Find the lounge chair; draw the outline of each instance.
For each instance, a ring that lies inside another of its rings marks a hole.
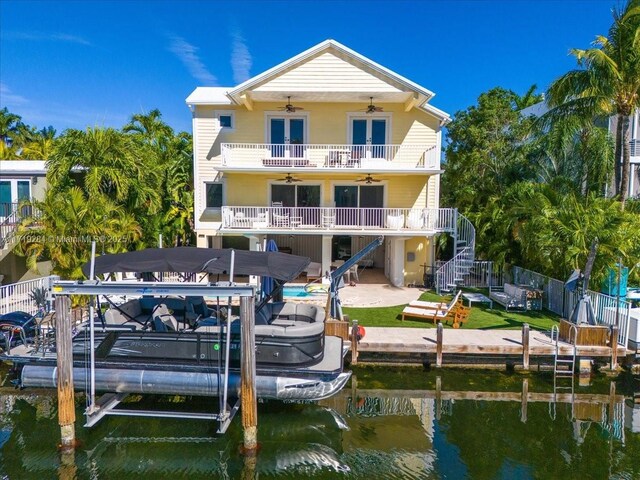
[[[441,302],[431,302],[416,300],[409,303],[409,307],[423,308],[424,309],[448,311],[452,309],[454,305],[461,302],[461,289],[457,293],[449,303]]]

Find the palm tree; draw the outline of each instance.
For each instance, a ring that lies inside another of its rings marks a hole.
[[[31,141],[23,145],[21,153],[21,157],[25,159],[31,159],[48,160],[53,153],[56,130],[51,126],[39,130]]]
[[[91,240],[97,240],[99,250],[108,253],[117,253],[126,251],[140,239],[140,228],[134,218],[104,195],[86,195],[79,187],[73,187],[63,192],[49,190],[43,201],[34,201],[33,205],[41,214],[36,218],[26,218],[19,227],[18,234],[19,242],[15,250],[18,254],[27,257],[27,267],[35,269],[38,260],[47,259],[51,260],[54,273],[70,279],[80,279],[83,275],[80,267],[90,259]]]
[[[22,124],[21,118],[20,116],[9,112],[5,106],[0,112],[0,143],[2,143],[8,147],[12,146],[16,136],[20,131]]]
[[[160,209],[159,174],[158,167],[151,161],[146,151],[133,141],[131,137],[111,128],[89,128],[85,131],[69,130],[58,138],[53,152],[47,163],[49,183],[53,189],[60,191],[75,185],[80,187],[90,196],[106,195],[127,208],[129,212],[142,209],[153,214]]]
[[[539,103],[544,100],[544,95],[535,93],[537,89],[537,85],[533,83],[523,96],[516,95],[514,98],[514,106],[516,111],[520,111],[528,107]]]
[[[616,189],[623,207],[626,200],[630,166],[629,137],[629,117],[640,105],[640,0],[630,0],[621,11],[614,11],[614,22],[610,28],[607,36],[598,36],[594,42],[594,47],[586,50],[574,49],[570,51],[576,58],[580,68],[567,73],[555,81],[548,90],[548,100],[556,115],[563,116],[577,115],[591,119],[597,116],[606,116],[617,115],[617,126],[615,152],[616,168]]]

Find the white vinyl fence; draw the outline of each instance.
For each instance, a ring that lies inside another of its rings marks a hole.
[[[513,284],[526,285],[543,290],[543,300],[545,308],[565,318],[569,317],[579,299],[578,291],[569,292],[564,289],[564,282],[540,274],[517,266],[513,270]],[[613,326],[617,324],[619,329],[618,344],[626,348],[628,340],[630,321],[630,303],[611,296],[589,290],[588,292],[598,324]]]

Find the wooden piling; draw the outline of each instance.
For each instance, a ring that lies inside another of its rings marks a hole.
[[[257,410],[256,377],[255,338],[254,332],[255,328],[255,301],[253,297],[240,297],[240,304],[241,334],[241,410],[243,433],[243,452],[247,454],[254,454],[258,448],[257,439]]]
[[[443,326],[441,322],[437,322],[437,333],[436,356],[436,366],[441,368],[442,364],[443,339]]]
[[[522,327],[522,335],[523,357],[523,370],[530,370],[530,351],[529,347],[530,343],[529,338],[530,340],[530,328],[528,324],[524,323]]]
[[[617,326],[613,326],[611,329],[610,346],[611,344],[611,370],[615,370],[618,365],[617,357],[618,335],[619,331]]]
[[[75,448],[75,408],[73,382],[72,328],[71,315],[71,304],[69,296],[56,296],[55,301],[55,331],[56,337],[57,371],[58,413],[58,418],[61,431],[61,449],[66,450]]]
[[[442,384],[441,377],[437,375],[436,380],[436,391],[435,395],[436,419],[440,420],[441,416],[442,404]]]
[[[524,377],[522,386],[521,407],[521,422],[526,424],[527,420],[527,416],[528,396],[528,379]]]
[[[357,364],[358,354],[358,332],[359,334],[358,320],[353,320],[351,332],[351,364]]]
[[[616,385],[615,381],[611,381],[610,383],[609,406],[608,410],[609,422],[611,424],[613,423],[615,414],[616,396]]]

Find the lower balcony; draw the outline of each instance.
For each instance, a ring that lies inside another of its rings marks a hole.
[[[456,224],[456,210],[451,208],[429,209],[391,208],[306,207],[265,207],[243,206],[223,206],[221,230],[228,233],[237,232],[273,233],[294,232],[301,234],[332,234],[337,232],[346,234],[350,233],[387,234],[399,235],[403,234],[428,235],[443,232],[453,232]]]

